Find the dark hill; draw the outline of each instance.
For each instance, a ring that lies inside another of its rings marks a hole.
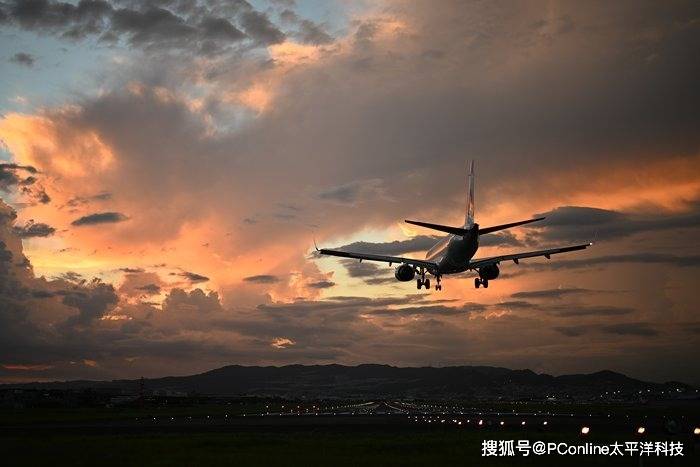
[[[527,370],[512,370],[504,368],[482,366],[434,367],[396,367],[385,365],[365,364],[357,366],[327,365],[292,365],[280,367],[264,367],[232,365],[190,376],[157,378],[144,380],[144,387],[149,390],[168,390],[180,393],[196,392],[200,394],[274,396],[321,398],[338,397],[348,398],[387,397],[466,398],[494,399],[501,397],[509,399],[527,398],[564,397],[586,398],[598,396],[605,393],[634,394],[641,390],[657,392],[674,387],[688,387],[680,383],[648,383],[609,371],[586,374],[565,375],[556,377]],[[120,388],[125,392],[135,392],[139,385],[138,380],[116,380],[111,382],[81,381],[3,385],[6,387],[71,389],[84,388]]]

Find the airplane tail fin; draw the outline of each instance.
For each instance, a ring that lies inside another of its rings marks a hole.
[[[474,200],[475,180],[475,175],[474,171],[475,161],[471,160],[469,168],[468,177],[468,188],[467,203],[465,216],[464,229],[471,229],[474,224],[474,216],[475,204]]]

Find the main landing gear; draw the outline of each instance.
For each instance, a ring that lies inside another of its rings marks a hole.
[[[423,285],[426,289],[430,289],[430,279],[425,277],[425,271],[421,271],[421,276],[416,280],[417,288],[420,290]],[[435,290],[442,290],[441,277],[437,274],[436,281]]]
[[[488,288],[489,283],[488,279],[484,279],[477,277],[474,282],[475,284],[475,288],[479,289],[478,288],[483,285],[484,288]]]

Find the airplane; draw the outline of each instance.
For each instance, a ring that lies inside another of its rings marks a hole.
[[[425,277],[427,272],[436,278],[435,290],[442,290],[441,280],[443,275],[458,274],[467,271],[476,271],[478,275],[474,281],[475,288],[483,287],[488,288],[490,280],[497,279],[500,273],[499,264],[504,261],[512,261],[518,265],[520,259],[539,257],[550,259],[551,255],[568,252],[583,250],[592,245],[591,243],[476,259],[473,258],[478,249],[480,236],[506,229],[540,221],[546,218],[541,217],[483,228],[474,221],[475,210],[474,195],[475,185],[474,163],[472,159],[468,174],[468,192],[464,226],[455,227],[418,221],[405,220],[406,223],[446,233],[448,234],[427,251],[425,259],[419,259],[354,252],[331,249],[320,249],[313,243],[318,254],[363,260],[385,262],[399,265],[395,270],[395,276],[398,281],[405,282],[411,281],[417,276],[416,283],[419,290],[423,287],[430,289],[430,279]]]

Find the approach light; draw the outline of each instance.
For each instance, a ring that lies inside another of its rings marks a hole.
[[[645,427],[641,426],[636,429],[637,434],[642,435],[644,434],[646,430]]]
[[[581,434],[584,435],[585,435],[589,434],[590,430],[591,429],[587,426],[583,426],[581,429]]]

